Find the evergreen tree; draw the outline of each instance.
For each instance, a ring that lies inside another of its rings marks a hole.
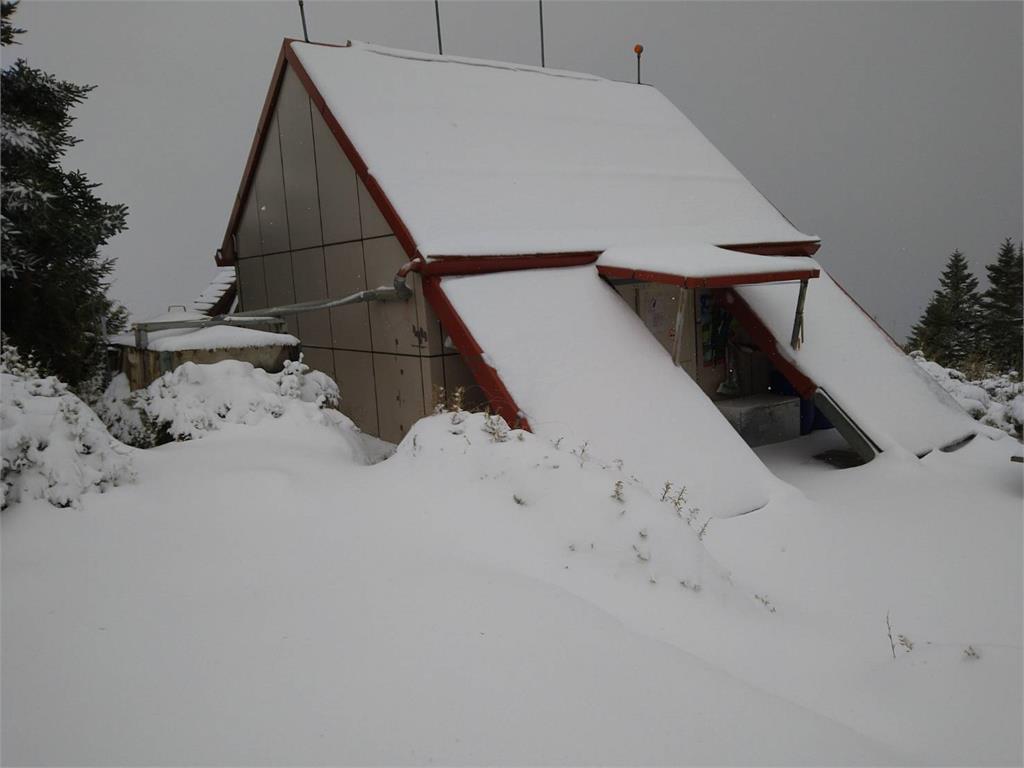
[[[966,259],[960,251],[956,250],[952,253],[940,278],[940,287],[936,290],[920,320],[913,328],[909,346],[914,349],[919,349],[929,358],[946,367],[957,367],[978,353],[978,334],[980,322],[980,297],[978,293],[978,281],[970,272]]]
[[[101,257],[98,249],[125,227],[126,206],[103,203],[94,193],[95,186],[80,171],[64,172],[59,163],[69,148],[79,141],[68,132],[73,121],[70,112],[94,88],[61,81],[19,59],[0,72],[2,108],[0,115],[0,161],[4,170],[0,186],[0,288],[2,292],[0,319],[4,332],[21,351],[34,357],[41,367],[72,385],[81,384],[102,370],[105,335],[124,328],[126,312],[105,295],[114,261]],[[18,3],[3,0],[0,37],[5,46],[16,42],[14,37],[23,30],[13,27],[10,19]]]
[[[1015,247],[1012,238],[1007,238],[1003,243],[995,262],[986,266],[990,286],[982,295],[982,337],[989,362],[1001,372],[1012,370],[1022,373],[1022,351],[1024,345],[1024,269],[1021,243]]]

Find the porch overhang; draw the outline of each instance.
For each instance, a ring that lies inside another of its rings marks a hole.
[[[766,256],[738,252],[707,244],[694,243],[675,246],[654,248],[618,247],[604,251],[595,262],[599,273],[613,282],[623,281],[650,282],[676,285],[687,288],[719,288],[762,283],[787,282],[803,282],[820,276],[820,267],[813,259],[806,257]]]

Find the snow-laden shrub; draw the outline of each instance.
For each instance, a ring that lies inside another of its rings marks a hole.
[[[1024,383],[1014,373],[994,375],[971,381],[965,374],[957,370],[944,367],[932,361],[927,360],[920,351],[911,352],[911,358],[957,401],[971,416],[985,424],[1002,430],[1020,439],[1024,425]]]
[[[5,340],[0,357],[0,440],[2,444],[2,477],[0,481],[0,508],[24,499],[45,499],[56,506],[65,507],[75,505],[82,494],[92,490],[104,491],[108,488],[134,479],[135,473],[130,448],[112,437],[97,416],[59,380],[51,376],[41,377],[30,361],[25,360]]]
[[[126,444],[142,448],[148,448],[157,444],[159,436],[157,426],[138,403],[138,393],[133,393],[126,375],[121,373],[113,377],[106,389],[93,405],[94,410],[112,435]]]
[[[280,373],[269,373],[246,362],[226,360],[211,364],[185,363],[154,381],[146,388],[131,392],[123,375],[114,379],[102,398],[98,410],[112,432],[126,442],[141,447],[149,447],[158,443],[196,439],[227,424],[254,425],[267,418],[288,417],[339,428],[354,433],[358,431],[349,419],[334,409],[340,403],[337,384],[325,374],[312,370],[300,361],[288,361]]]

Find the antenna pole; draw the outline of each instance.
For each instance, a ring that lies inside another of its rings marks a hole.
[[[304,41],[308,43],[309,41],[306,19],[304,9],[304,0],[298,0],[298,3],[301,17]]]
[[[434,0],[437,32],[438,51],[439,55],[443,55],[440,19],[439,8],[439,0]]]
[[[543,4],[543,0],[538,0],[539,12],[540,41],[541,63],[543,69],[545,66],[545,57],[544,34],[544,23]]]
[[[643,45],[638,43],[634,47],[634,51],[636,55],[637,61],[637,84],[641,84],[641,56],[644,49]]]

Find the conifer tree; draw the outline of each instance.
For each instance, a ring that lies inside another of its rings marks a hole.
[[[125,227],[126,206],[102,202],[93,192],[96,186],[79,171],[65,172],[59,165],[67,150],[79,141],[68,132],[74,119],[69,112],[94,88],[62,81],[18,59],[0,72],[2,95],[0,118],[0,161],[4,170],[0,184],[0,289],[2,293],[0,319],[4,332],[23,353],[31,354],[44,369],[72,385],[81,384],[103,369],[104,336],[124,327],[126,312],[105,295],[114,262],[101,256],[98,249]],[[19,30],[10,21],[18,2],[1,2],[0,37],[4,46],[15,44]]]
[[[1014,245],[1012,238],[1007,238],[1002,244],[996,261],[986,267],[990,286],[982,295],[982,337],[989,362],[1000,372],[1016,371],[1022,373],[1022,349],[1024,345],[1024,275],[1022,244]]]
[[[913,327],[909,345],[913,349],[919,349],[930,359],[946,367],[955,368],[979,353],[978,335],[980,322],[980,297],[978,293],[978,281],[970,272],[966,259],[959,250],[955,250],[949,258],[940,279],[940,286],[933,295],[919,322]]]

